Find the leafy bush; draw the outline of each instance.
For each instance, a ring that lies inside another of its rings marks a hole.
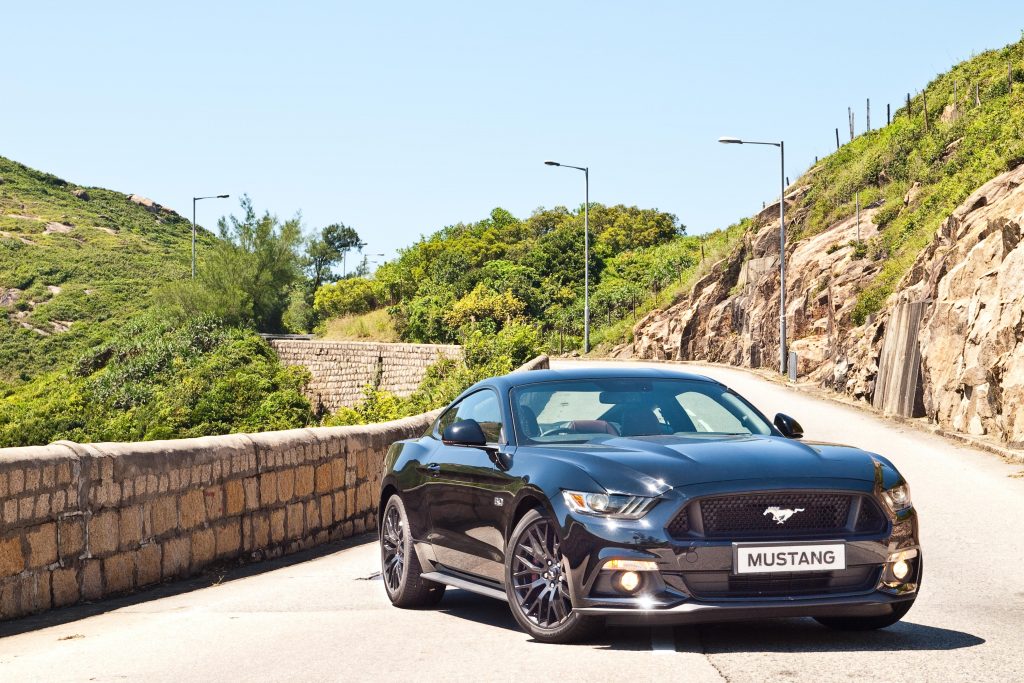
[[[314,302],[314,310],[321,319],[352,314],[361,314],[375,308],[377,304],[373,286],[369,280],[362,278],[346,278],[333,283],[321,286],[316,292]]]
[[[202,318],[180,325],[149,316],[139,316],[113,338],[86,351],[70,371],[56,373],[32,383],[30,390],[0,402],[0,445],[9,446],[45,443],[61,439],[84,441],[123,441],[175,438],[306,426],[314,420],[309,403],[301,393],[309,375],[304,369],[283,367],[270,347],[252,331],[225,326],[211,318]]]

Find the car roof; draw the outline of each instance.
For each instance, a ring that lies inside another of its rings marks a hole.
[[[517,386],[552,381],[564,380],[609,379],[680,379],[720,384],[718,381],[702,375],[663,368],[641,367],[633,367],[624,365],[620,367],[604,367],[600,368],[590,367],[520,371],[484,380],[477,385],[488,385],[507,390]]]

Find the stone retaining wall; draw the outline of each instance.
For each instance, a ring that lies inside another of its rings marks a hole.
[[[189,576],[218,561],[266,559],[374,528],[382,461],[391,442],[421,434],[437,412],[392,422],[366,426],[308,429],[136,443],[75,444],[67,441],[40,447],[0,449],[0,620],[126,592],[166,580]]]
[[[315,408],[319,405],[331,413],[341,406],[352,406],[362,400],[364,387],[369,384],[403,397],[411,394],[418,386],[427,368],[441,357],[462,358],[462,348],[456,345],[396,344],[371,342],[271,339],[267,342],[274,348],[283,364],[305,366],[313,376],[306,391]]]
[[[420,436],[440,411],[374,425],[305,429],[148,442],[80,444],[65,441],[45,446],[0,449],[0,620],[124,593],[163,581],[190,576],[217,562],[271,558],[374,529],[385,452],[394,441]],[[539,356],[519,370],[548,368],[547,356]]]

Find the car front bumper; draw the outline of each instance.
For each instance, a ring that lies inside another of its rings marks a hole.
[[[790,599],[765,599],[731,600],[727,602],[686,601],[670,607],[656,608],[645,608],[639,605],[612,607],[577,607],[574,611],[585,615],[606,617],[611,623],[632,624],[680,624],[736,621],[756,619],[827,616],[832,617],[865,617],[884,616],[892,613],[894,605],[915,599],[916,594],[890,595],[879,592],[874,592],[869,595],[812,598],[796,600]]]
[[[720,539],[674,538],[664,531],[676,508],[670,505],[649,518],[635,522],[610,523],[605,519],[567,514],[562,518],[564,541],[562,549],[569,564],[570,591],[575,612],[631,623],[692,623],[780,617],[870,617],[891,615],[895,605],[915,600],[923,572],[923,558],[918,540],[916,514],[912,508],[891,519],[884,533],[825,539],[794,538],[786,541],[795,545],[825,541],[844,543],[846,550],[846,571],[785,572],[757,577],[769,580],[764,584],[734,573],[734,541]],[[642,587],[631,595],[615,588],[614,573],[604,566],[611,559],[642,560],[656,564],[657,571],[642,571]],[[892,560],[899,555],[908,557],[911,573],[897,582],[891,572]]]

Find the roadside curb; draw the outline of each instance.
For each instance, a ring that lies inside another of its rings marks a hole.
[[[552,361],[579,362],[595,361],[606,362],[641,362],[687,366],[707,366],[742,371],[796,392],[805,394],[840,405],[857,409],[880,418],[912,428],[918,431],[935,435],[998,456],[1009,464],[1024,464],[1024,451],[1008,448],[983,439],[952,431],[933,424],[922,422],[920,418],[911,418],[885,413],[864,402],[851,399],[808,383],[792,383],[776,373],[770,371],[716,362],[649,359],[593,358],[580,357],[576,358],[565,358],[551,357]]]

